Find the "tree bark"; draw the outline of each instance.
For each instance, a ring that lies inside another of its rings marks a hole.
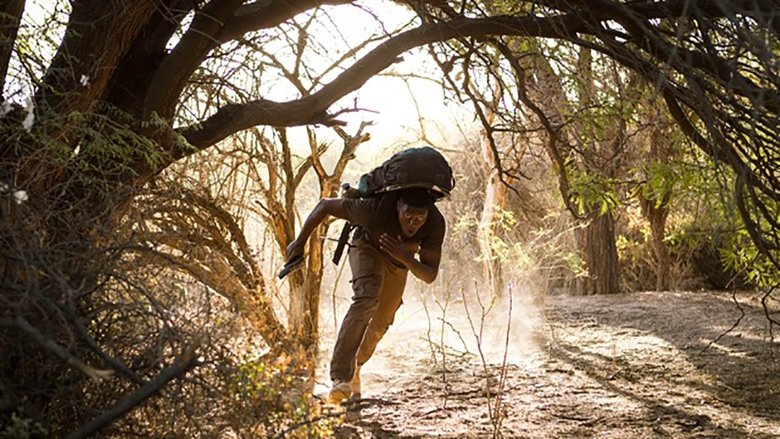
[[[0,8],[0,98],[3,98],[3,93],[10,60],[12,55],[20,21],[24,10],[25,0],[5,0]]]
[[[324,269],[324,245],[330,219],[314,230],[308,242],[306,274],[292,278],[290,286],[290,308],[289,327],[298,334],[302,345],[315,359],[319,338],[319,312],[322,280]],[[348,163],[352,160],[359,145],[369,140],[371,136],[363,131],[370,124],[363,122],[355,134],[351,135],[338,126],[333,128],[343,141],[342,150],[331,172],[326,171],[320,159],[322,151],[313,131],[309,130],[310,162],[317,176],[320,187],[320,198],[337,197],[343,174]],[[295,237],[291,235],[289,239],[284,241],[285,246]]]
[[[614,220],[611,213],[599,214],[593,211],[589,216],[589,222],[582,228],[578,229],[576,234],[578,247],[585,259],[589,276],[577,278],[577,293],[581,295],[608,294],[614,294],[619,292],[619,272],[618,268]]]
[[[572,163],[588,173],[608,176],[614,171],[608,167],[600,167],[594,164],[605,165],[600,156],[609,154],[602,150],[608,147],[602,142],[593,140],[587,145],[583,144],[586,128],[581,120],[576,119],[570,124],[564,126],[564,122],[574,113],[572,104],[567,97],[560,79],[547,60],[538,56],[538,62],[530,67],[536,69],[531,96],[554,129],[560,129],[558,136],[582,152]],[[589,211],[584,212],[584,218],[580,220],[581,226],[575,234],[575,239],[588,271],[588,276],[577,280],[577,294],[596,294],[615,293],[619,292],[618,261],[615,240],[615,231],[614,220],[610,212],[600,215],[598,211],[591,207]],[[582,50],[578,59],[578,72],[581,83],[578,93],[579,100],[586,102],[591,99],[593,91],[593,80],[590,68],[591,57],[589,50]],[[573,157],[572,151],[565,150],[566,157]],[[564,200],[571,196],[567,193],[561,193]],[[565,143],[559,146],[570,148]],[[559,172],[567,172],[565,168]]]
[[[483,276],[490,286],[493,293],[502,296],[504,283],[502,268],[503,263],[496,251],[495,245],[497,244],[498,234],[502,213],[506,208],[506,196],[507,188],[500,178],[500,172],[496,158],[490,146],[491,139],[489,138],[492,134],[487,132],[487,128],[483,128],[480,133],[480,140],[482,157],[485,161],[486,178],[485,183],[485,197],[478,227],[478,241],[483,264]],[[496,112],[488,106],[485,110],[485,117],[489,127],[494,122]],[[493,105],[497,105],[500,98],[498,87],[496,87],[496,95],[493,99]]]
[[[160,65],[167,55],[166,46],[189,12],[195,8],[195,0],[166,0],[149,19],[147,24],[140,30],[126,55],[117,66],[110,85],[110,89],[106,95],[107,101],[131,114],[140,118],[145,95]]]
[[[291,333],[302,349],[312,354],[316,353],[316,349],[318,345],[319,327],[319,312],[320,292],[324,268],[323,259],[323,240],[324,230],[327,226],[323,225],[313,232],[309,240],[306,254],[307,258],[305,272],[301,271],[292,274],[290,286],[290,295],[288,323]]]
[[[671,184],[663,184],[660,194],[652,190],[639,192],[639,200],[641,212],[650,225],[651,231],[651,243],[655,257],[656,270],[656,290],[661,291],[670,290],[670,281],[671,263],[667,246],[664,241],[666,221],[670,212],[669,204],[672,196]],[[648,134],[646,138],[649,148],[649,158],[659,164],[664,164],[670,159],[672,146],[667,136],[670,132],[667,128],[672,124],[655,103],[651,103],[650,107],[646,112],[645,118],[648,126]],[[645,179],[649,181],[656,177],[646,174]]]
[[[126,3],[100,0],[79,0],[73,2],[70,18],[63,41],[44,77],[44,85],[37,90],[35,99],[36,107],[62,115],[86,111],[103,98],[119,63],[130,50],[138,35],[144,28],[157,9],[156,2],[151,0],[135,0],[131,5]]]
[[[222,30],[237,8],[242,4],[243,0],[213,0],[206,5],[202,11],[197,11],[190,27],[176,46],[163,60],[155,73],[145,96],[142,112],[144,118],[149,117],[153,111],[166,120],[171,119],[179,102],[179,98],[189,78],[211,50],[220,43],[215,37]]]
[[[669,213],[668,202],[669,197],[665,197],[660,206],[656,206],[654,201],[643,200],[643,211],[650,224],[651,230],[651,239],[656,261],[656,291],[666,291],[670,289],[670,266],[671,264],[668,250],[664,240],[666,221]]]

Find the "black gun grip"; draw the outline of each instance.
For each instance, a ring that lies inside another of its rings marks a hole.
[[[303,254],[302,254],[295,257],[286,263],[282,268],[278,275],[278,279],[282,279],[289,273],[300,267],[304,260]]]

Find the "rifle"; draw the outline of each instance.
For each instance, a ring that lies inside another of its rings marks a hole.
[[[343,254],[344,249],[348,241],[350,232],[356,227],[347,221],[342,228],[332,260],[334,264],[338,265]],[[342,183],[341,188],[341,192],[340,194],[342,198],[359,198],[359,191],[351,187],[350,183]]]
[[[342,256],[344,248],[347,244],[349,237],[350,232],[354,229],[355,226],[346,221],[343,227],[339,238],[337,242],[337,246],[334,252],[332,260],[334,264],[338,265]]]

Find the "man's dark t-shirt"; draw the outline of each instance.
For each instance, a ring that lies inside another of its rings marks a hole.
[[[443,216],[435,205],[431,205],[425,224],[410,238],[404,236],[399,223],[397,205],[398,196],[393,194],[387,194],[383,196],[364,199],[344,199],[344,210],[347,221],[358,227],[353,236],[352,243],[358,245],[364,240],[378,250],[396,265],[400,264],[380,249],[378,238],[384,233],[407,242],[416,242],[423,249],[440,252],[446,229],[446,224]]]

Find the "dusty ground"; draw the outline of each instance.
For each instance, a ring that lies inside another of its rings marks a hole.
[[[768,325],[756,293],[735,295],[745,313],[737,328],[713,342],[742,315],[729,293],[660,293],[652,292],[611,296],[553,297],[534,303],[513,298],[510,322],[507,302],[493,307],[483,320],[478,304],[468,306],[468,316],[462,300],[444,304],[413,297],[403,308],[373,359],[364,368],[364,399],[350,404],[336,437],[489,437],[548,438],[569,437],[628,438],[682,437],[709,438],[780,438],[780,345],[769,341]],[[327,357],[332,341],[323,346]],[[505,345],[509,321],[509,344]]]

